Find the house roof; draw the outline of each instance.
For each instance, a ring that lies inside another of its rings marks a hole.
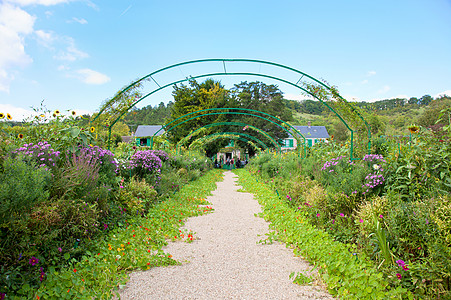
[[[292,126],[295,128],[307,139],[318,138],[329,138],[329,135],[325,126]],[[290,134],[289,133],[289,138],[293,138],[294,137]]]
[[[148,137],[153,136],[156,132],[162,128],[162,125],[138,125],[138,126],[135,133],[135,137]],[[162,131],[158,132],[157,136],[164,134],[164,130],[160,130]]]

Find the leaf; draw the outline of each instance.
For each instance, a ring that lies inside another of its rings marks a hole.
[[[69,253],[65,253],[64,256],[64,257],[67,261],[70,257],[70,254]]]
[[[81,131],[80,129],[76,127],[72,127],[70,130],[70,135],[71,133],[72,138],[76,138],[80,133]]]

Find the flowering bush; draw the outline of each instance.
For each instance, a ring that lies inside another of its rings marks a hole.
[[[144,178],[146,174],[160,173],[162,165],[162,161],[160,157],[155,154],[153,150],[149,150],[145,151],[137,151],[131,156],[130,160],[125,163],[125,169],[130,171],[130,176],[137,176],[140,178]]]
[[[94,189],[98,183],[100,163],[97,157],[90,155],[90,151],[81,151],[79,155],[72,154],[71,159],[66,162],[63,169],[58,175],[54,177],[54,187],[53,185],[55,195],[59,197],[69,197],[80,198],[84,197],[86,193]]]
[[[38,167],[43,167],[52,171],[58,168],[58,164],[60,160],[60,151],[55,151],[48,142],[44,141],[36,144],[31,143],[25,144],[21,147],[13,151],[14,154],[21,155],[24,159],[35,162]]]
[[[343,156],[339,156],[330,160],[325,162],[322,168],[321,167],[322,172],[320,180],[323,185],[331,188],[336,192],[341,192],[348,196],[358,196],[372,194],[377,195],[381,192],[385,179],[383,175],[385,160],[381,155],[365,155],[361,161],[351,161]]]

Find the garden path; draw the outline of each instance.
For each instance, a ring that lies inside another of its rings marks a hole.
[[[257,244],[258,241],[265,238],[264,234],[268,232],[268,223],[253,214],[261,212],[261,207],[251,194],[236,191],[241,187],[236,185],[236,177],[231,171],[225,171],[224,181],[217,183],[217,189],[206,200],[212,204],[215,212],[205,215],[188,219],[184,227],[195,232],[195,239],[192,243],[180,242],[170,243],[164,250],[183,264],[177,266],[159,267],[144,271],[132,273],[126,287],[120,291],[121,299],[333,299],[322,287],[314,285],[301,286],[293,283],[289,278],[290,273],[299,271],[309,276],[311,268],[307,262],[293,255],[292,251],[277,242],[270,244]]]

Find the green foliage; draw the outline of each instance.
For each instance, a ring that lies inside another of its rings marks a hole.
[[[10,220],[18,218],[24,213],[28,212],[32,207],[48,199],[49,195],[48,189],[51,175],[49,171],[43,168],[36,167],[36,164],[28,164],[19,158],[15,159],[9,157],[3,162],[2,171],[0,175],[0,225],[6,223]]]
[[[277,233],[277,239],[294,247],[294,253],[303,257],[315,265],[322,279],[326,284],[330,293],[344,299],[394,299],[411,294],[401,287],[391,288],[383,277],[383,274],[373,269],[371,263],[365,255],[356,253],[352,246],[339,243],[333,240],[330,235],[309,224],[304,215],[281,200],[268,185],[256,183],[256,178],[250,175],[248,171],[240,169],[235,171],[239,176],[239,182],[247,191],[255,194],[263,208],[263,216],[266,220],[271,222],[271,226]],[[300,277],[300,281],[305,282],[304,277]]]
[[[157,191],[151,186],[143,179],[140,180],[134,177],[126,184],[123,180],[119,185],[119,189],[116,197],[122,208],[133,213],[141,214],[147,211],[155,204],[157,197]]]
[[[99,173],[100,165],[98,160],[94,157],[90,156],[87,151],[83,151],[78,155],[72,154],[71,158],[67,160],[63,170],[56,176],[54,176],[52,193],[57,197],[76,198],[82,198],[90,191],[95,189],[99,178]]]
[[[46,279],[39,289],[23,288],[16,293],[31,298],[48,298],[71,299],[78,297],[107,299],[117,295],[117,287],[124,286],[128,279],[127,272],[138,269],[145,270],[159,266],[164,266],[177,264],[168,253],[163,252],[162,247],[167,244],[167,239],[193,241],[193,232],[185,233],[179,229],[185,219],[189,217],[203,214],[209,212],[210,208],[199,209],[199,205],[207,204],[203,198],[216,188],[215,182],[221,178],[221,174],[215,170],[200,179],[184,187],[170,198],[150,209],[145,218],[130,218],[125,225],[114,230],[103,240],[97,243],[79,259],[73,259],[71,255],[65,255],[70,264],[66,267],[59,270],[52,267],[46,270]],[[181,216],[173,219],[174,215]]]

